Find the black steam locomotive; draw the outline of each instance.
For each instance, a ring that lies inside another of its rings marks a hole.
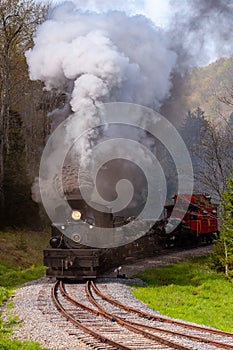
[[[133,218],[125,218],[121,216],[114,216],[108,208],[103,206],[99,210],[89,206],[81,197],[77,195],[73,197],[70,196],[68,200],[71,210],[64,219],[64,212],[61,207],[57,209],[61,211],[57,216],[59,220],[51,224],[51,231],[50,248],[44,250],[44,265],[48,267],[47,272],[47,277],[65,278],[79,280],[95,277],[124,263],[133,261],[146,256],[153,256],[158,250],[160,237],[164,235],[164,222],[159,222],[155,224],[153,229],[145,235],[123,246],[110,248],[93,248],[88,245],[88,238],[94,226],[105,228],[116,228],[121,231],[122,226],[130,222]],[[83,244],[79,231],[86,233],[86,240],[87,244]],[[65,234],[68,228],[69,235]]]
[[[69,197],[68,200],[71,209],[69,213],[64,213],[63,208],[57,208],[58,212],[58,220],[52,224],[52,236],[50,240],[50,244],[51,248],[44,250],[44,264],[48,267],[47,272],[47,277],[66,278],[76,280],[95,278],[107,271],[117,267],[125,263],[132,262],[138,259],[146,257],[155,256],[162,248],[176,245],[195,244],[200,240],[210,243],[214,234],[218,232],[217,206],[211,204],[207,196],[200,194],[192,196],[186,215],[174,231],[167,233],[166,230],[167,221],[177,200],[175,195],[174,204],[165,207],[166,217],[156,222],[153,226],[146,234],[130,243],[123,246],[111,248],[93,248],[88,245],[88,238],[94,226],[105,228],[116,228],[119,230],[133,218],[126,218],[119,216],[114,216],[108,208],[103,206],[99,206],[99,210],[89,206],[80,196]],[[86,236],[85,244],[82,243],[81,230]],[[185,195],[179,197],[179,200],[186,200]],[[68,229],[69,235],[66,234]]]

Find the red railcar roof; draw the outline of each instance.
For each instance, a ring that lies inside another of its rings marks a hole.
[[[174,203],[176,203],[178,199],[178,201],[181,201],[189,202],[192,204],[200,206],[204,206],[208,207],[213,206],[217,206],[216,204],[212,204],[211,201],[211,196],[207,194],[203,194],[197,193],[199,194],[191,194],[193,195],[185,194],[181,194],[177,195],[177,194],[173,197],[174,199]]]

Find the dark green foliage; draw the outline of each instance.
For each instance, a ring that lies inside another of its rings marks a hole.
[[[223,193],[222,212],[221,216],[222,220],[222,229],[219,241],[217,241],[214,247],[213,252],[211,255],[211,263],[214,268],[218,271],[224,271],[227,276],[233,278],[233,178],[228,178],[228,190]]]
[[[34,177],[38,175],[38,170],[40,154],[40,148],[45,142],[46,133],[49,125],[47,115],[48,111],[36,111],[36,105],[38,101],[42,101],[41,95],[42,88],[41,83],[31,83],[29,77],[25,53],[32,45],[32,39],[37,26],[43,22],[47,17],[50,3],[45,4],[32,0],[10,0],[6,1],[1,1],[0,10],[0,127],[0,227],[5,229],[6,225],[15,226],[29,226],[34,228],[38,228],[38,221],[39,215],[37,205],[31,201],[30,187]]]
[[[191,155],[195,154],[196,147],[200,145],[202,140],[201,139],[201,135],[205,132],[209,125],[209,124],[205,116],[205,112],[199,107],[193,111],[188,111],[184,122],[180,130],[181,135],[188,149],[191,153]]]
[[[37,229],[39,224],[38,207],[31,199],[31,185],[28,178],[26,162],[25,143],[23,131],[23,124],[20,115],[16,112],[11,111],[10,116],[8,149],[6,149],[5,162],[5,172],[4,185],[5,201],[4,220],[4,224],[8,226],[29,226]]]
[[[198,192],[202,192],[206,191],[202,181],[200,181],[199,175],[204,164],[202,157],[203,151],[203,140],[206,136],[206,132],[210,126],[209,121],[206,119],[205,112],[199,107],[194,110],[187,113],[185,120],[179,131],[185,143],[190,155],[192,162],[193,169],[195,182],[195,188]]]
[[[218,272],[224,272],[224,264],[225,260],[224,253],[224,246],[222,240],[220,239],[215,242],[213,250],[210,256],[210,267],[217,271]]]

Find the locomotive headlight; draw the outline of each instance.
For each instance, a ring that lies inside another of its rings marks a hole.
[[[81,218],[81,212],[80,212],[76,210],[74,210],[71,215],[72,219],[76,221],[80,220]]]

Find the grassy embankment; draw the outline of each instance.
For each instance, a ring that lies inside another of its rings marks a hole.
[[[225,278],[225,274],[218,274],[211,270],[208,265],[208,258],[197,258],[189,261],[176,264],[166,267],[146,270],[143,274],[136,275],[146,283],[146,287],[133,287],[133,292],[134,296],[141,300],[150,307],[157,310],[162,314],[169,316],[210,326],[226,331],[233,332],[233,283]]]
[[[25,282],[39,278],[45,274],[45,269],[42,263],[42,250],[48,245],[49,233],[41,232],[15,231],[9,230],[4,232],[0,232],[0,306],[14,293],[14,289],[19,285]],[[9,319],[8,323],[0,319],[0,349],[5,350],[37,350],[42,349],[37,342],[21,342],[17,340],[10,340],[9,338],[12,333],[13,327],[18,324],[18,317],[11,314],[12,303],[10,302],[7,306],[9,313]]]

